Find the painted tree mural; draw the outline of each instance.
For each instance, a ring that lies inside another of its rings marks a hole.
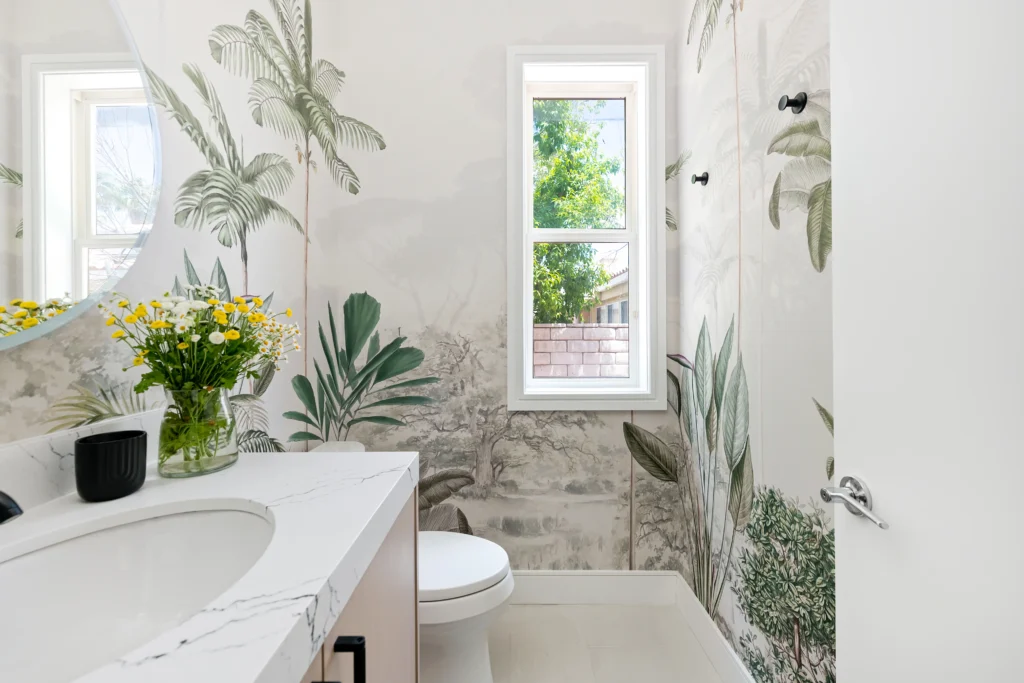
[[[303,235],[303,227],[289,210],[276,201],[291,185],[294,175],[293,167],[282,155],[271,153],[258,153],[247,164],[244,159],[241,142],[232,135],[222,104],[212,83],[197,66],[185,64],[183,69],[209,113],[209,119],[216,132],[216,138],[207,133],[202,123],[174,90],[153,71],[146,69],[154,99],[180,127],[206,159],[208,168],[193,173],[181,184],[175,203],[175,224],[195,229],[208,228],[225,247],[239,246],[243,270],[243,291],[249,294],[249,271],[248,240],[251,234],[270,221],[275,221],[294,228]]]
[[[0,164],[0,184],[9,184],[19,189],[23,189],[23,174],[1,163]],[[19,239],[23,237],[23,221],[19,221],[15,229],[15,237]]]
[[[749,545],[740,551],[738,562],[738,584],[734,589],[740,607],[750,624],[760,631],[767,646],[751,632],[745,633],[740,640],[742,655],[752,675],[758,683],[836,683],[835,564],[834,531],[829,529],[824,513],[815,507],[807,511],[775,489],[762,489],[757,493],[746,530]]]
[[[249,95],[249,106],[253,119],[258,125],[269,128],[295,142],[298,161],[304,168],[305,193],[303,231],[308,237],[310,226],[310,174],[319,167],[313,156],[313,143],[318,144],[321,160],[338,186],[353,195],[360,191],[360,179],[340,154],[343,147],[370,151],[386,149],[384,137],[369,125],[340,113],[334,104],[345,82],[345,73],[326,59],[314,58],[312,9],[310,0],[269,0],[273,23],[256,10],[249,10],[242,25],[219,25],[213,31],[208,42],[214,60],[232,73],[252,80]],[[309,239],[304,248],[303,275],[303,329],[309,329],[308,319]],[[303,349],[303,371],[307,371],[307,355]]]
[[[587,429],[599,422],[593,413],[526,413],[509,411],[506,405],[504,327],[503,321],[479,338],[429,329],[419,343],[430,349],[429,371],[442,379],[428,393],[437,400],[432,405],[416,407],[401,417],[415,433],[400,443],[400,448],[418,451],[432,458],[438,466],[472,469],[477,486],[487,489],[497,484],[501,474],[522,464],[523,450],[573,461],[593,456],[587,437]]]

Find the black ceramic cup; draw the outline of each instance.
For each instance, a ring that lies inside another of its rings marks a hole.
[[[113,500],[127,496],[139,490],[145,481],[146,473],[147,435],[145,431],[121,431],[98,434],[80,438],[75,443],[75,467],[77,491],[82,499],[88,502],[100,502]]]

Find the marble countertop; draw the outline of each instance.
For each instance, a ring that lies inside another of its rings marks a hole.
[[[244,454],[233,468],[211,475],[178,481],[150,477],[138,494],[103,504],[86,504],[74,493],[27,511],[22,517],[0,529],[0,562],[46,544],[66,539],[72,526],[75,536],[111,526],[111,518],[124,523],[153,516],[154,507],[163,514],[214,509],[260,510],[274,523],[273,537],[261,558],[238,582],[187,621],[115,661],[78,679],[75,683],[180,683],[184,681],[216,681],[220,683],[299,683],[417,484],[419,459],[415,453],[294,453],[286,454]]]

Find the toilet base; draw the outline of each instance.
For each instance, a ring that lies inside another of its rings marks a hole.
[[[472,618],[444,624],[425,624],[420,626],[420,683],[493,683],[488,640],[489,627],[504,610],[503,606]]]

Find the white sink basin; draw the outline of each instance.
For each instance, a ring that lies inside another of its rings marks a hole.
[[[253,566],[270,543],[274,526],[265,518],[252,513],[233,510],[209,510],[156,516],[97,530],[95,524],[76,535],[74,528],[49,544],[0,563],[0,680],[42,683],[66,683],[120,657],[184,622],[229,588]]]

